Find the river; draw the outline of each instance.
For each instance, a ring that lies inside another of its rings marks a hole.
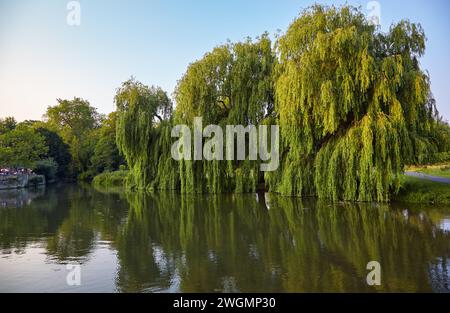
[[[146,194],[105,190],[99,191],[88,186],[59,185],[35,190],[0,191],[0,292],[450,292],[450,208],[426,205],[331,203],[308,199],[289,198],[267,194],[189,196],[170,193]],[[368,273],[367,264],[374,260],[380,264],[380,285],[369,286],[366,280]]]

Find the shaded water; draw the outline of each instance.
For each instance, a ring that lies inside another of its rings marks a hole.
[[[331,204],[310,199],[306,200],[263,194],[209,196],[184,196],[173,194],[154,194],[100,192],[88,187],[65,185],[39,190],[28,190],[0,193],[0,292],[204,292],[345,292],[402,291],[448,292],[450,288],[450,212],[449,208],[403,205],[355,204]],[[366,284],[367,263],[374,260],[381,264],[381,286],[371,287]],[[71,270],[66,264],[81,264],[81,286],[68,286],[66,279]]]

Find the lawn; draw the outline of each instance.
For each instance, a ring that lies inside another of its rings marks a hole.
[[[444,204],[450,204],[450,184],[439,183],[426,180],[414,177],[409,177],[405,176],[403,185],[401,190],[398,195],[394,197],[394,201],[414,203]]]
[[[407,171],[412,171],[430,175],[435,176],[446,178],[450,178],[450,164],[446,162],[446,164],[433,165],[425,166],[419,166],[421,167],[413,166],[407,168]]]

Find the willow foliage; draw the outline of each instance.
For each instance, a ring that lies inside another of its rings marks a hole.
[[[117,130],[117,143],[130,167],[130,185],[142,188],[180,189],[184,193],[217,193],[227,191],[245,192],[254,191],[263,181],[269,190],[286,195],[312,195],[327,199],[361,201],[388,201],[392,193],[398,191],[404,164],[424,162],[430,154],[440,151],[442,124],[436,119],[437,115],[430,89],[429,77],[421,70],[418,59],[424,54],[426,39],[422,27],[405,20],[393,26],[384,34],[370,24],[360,10],[347,6],[341,8],[314,6],[299,16],[273,46],[266,33],[258,39],[218,46],[199,60],[191,64],[179,82],[174,93],[177,105],[173,115],[170,101],[161,89],[145,86],[133,80],[127,82],[118,90],[116,101],[119,114]],[[242,125],[279,124],[281,129],[280,166],[277,171],[261,174],[258,161],[242,160],[225,161],[185,160],[176,163],[170,157],[170,129],[173,125],[184,124],[193,128],[194,117],[203,117],[203,125]]]
[[[179,82],[175,92],[177,107],[175,113],[175,124],[185,124],[192,127],[194,117],[202,116],[204,125],[212,124],[219,125],[225,129],[225,125],[257,125],[268,121],[272,118],[274,110],[274,102],[272,72],[275,59],[270,39],[266,33],[255,41],[249,40],[233,44],[229,43],[215,48],[212,52],[206,54],[202,59],[191,64],[182,78]],[[235,191],[242,192],[255,191],[260,177],[258,162],[246,159],[242,161],[201,161],[185,160],[181,161],[179,169],[182,191],[188,193]]]
[[[119,150],[125,157],[130,169],[130,176],[127,182],[129,187],[140,189],[150,189],[157,185],[170,189],[176,189],[176,167],[170,155],[171,139],[170,135],[171,125],[170,119],[172,111],[172,104],[166,93],[159,87],[148,87],[136,81],[132,78],[124,83],[118,90],[115,98],[118,114],[116,140]]]
[[[393,26],[386,35],[377,31],[359,10],[349,7],[339,9],[314,6],[293,22],[287,31],[278,41],[279,62],[276,67],[276,110],[279,115],[283,152],[284,157],[279,172],[269,176],[270,189],[284,194],[295,195],[311,194],[335,200],[388,201],[390,192],[399,189],[404,162],[413,160],[428,143],[425,134],[431,127],[433,108],[430,98],[429,78],[419,67],[418,59],[425,51],[425,34],[420,26],[403,21]]]

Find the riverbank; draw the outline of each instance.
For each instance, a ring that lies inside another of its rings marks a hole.
[[[410,166],[406,168],[404,180],[399,194],[394,197],[394,201],[413,203],[432,204],[450,204],[450,165],[448,162],[439,164],[419,166]]]
[[[450,177],[448,178],[446,177],[433,175],[425,174],[421,172],[405,172],[405,175],[410,177],[414,177],[439,183],[450,184]]]
[[[412,203],[435,204],[450,204],[450,184],[445,183],[441,182],[437,182],[419,177],[405,176],[403,185],[398,195],[394,196],[393,200],[400,202]]]
[[[450,184],[443,182],[428,180],[420,175],[427,175],[417,172],[417,177],[404,175],[401,191],[392,197],[392,202],[398,202],[422,204],[450,204]],[[96,176],[91,183],[96,187],[109,188],[118,188],[125,187],[125,181],[129,172],[125,170],[110,172],[106,172]]]
[[[419,173],[432,176],[439,177],[447,179],[450,183],[450,163],[442,163],[444,164],[439,164],[423,166],[412,166],[407,168],[407,171],[410,172]]]

